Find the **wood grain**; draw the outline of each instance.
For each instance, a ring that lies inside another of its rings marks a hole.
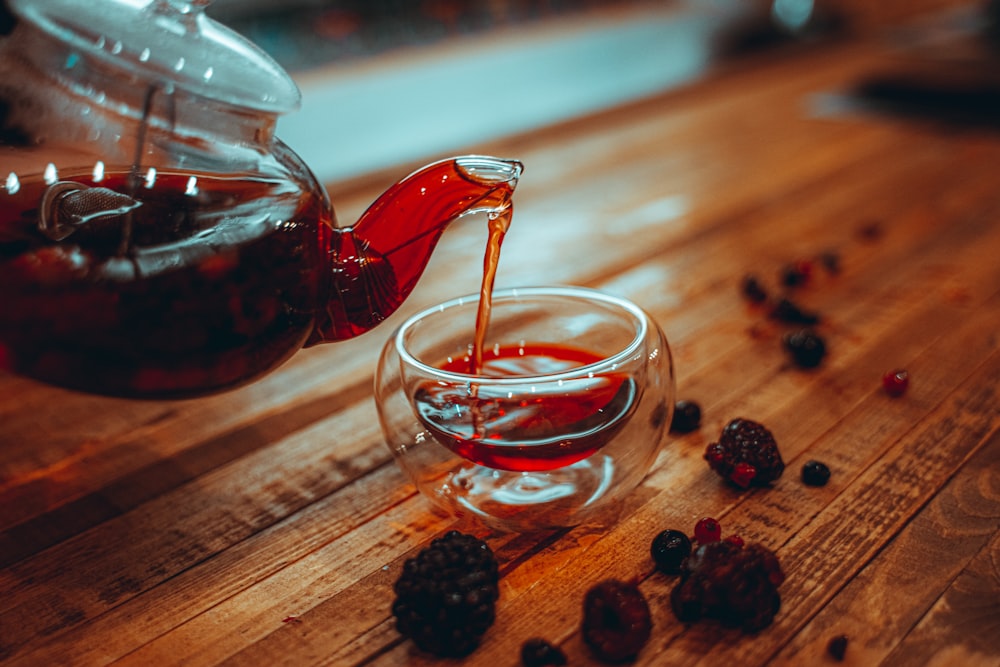
[[[484,536],[497,555],[503,575],[496,622],[466,665],[516,665],[522,641],[540,635],[561,646],[573,664],[596,664],[579,631],[584,592],[603,578],[635,579],[651,604],[655,631],[636,664],[824,664],[827,641],[837,633],[849,636],[847,664],[997,664],[1000,543],[1000,224],[1000,137],[990,132],[896,118],[853,107],[835,116],[817,111],[817,96],[846,94],[885,54],[877,43],[823,45],[729,64],[687,88],[468,151],[518,156],[526,163],[497,285],[579,283],[631,298],[654,315],[671,340],[680,396],[697,400],[705,411],[701,430],[671,439],[650,474],[627,500],[616,523],[529,534],[496,533],[435,513],[405,480],[384,445],[371,395],[372,372],[381,346],[395,325],[418,308],[477,288],[486,226],[471,218],[448,230],[411,299],[377,331],[350,342],[304,350],[277,372],[246,388],[196,401],[134,402],[85,396],[0,376],[0,665],[435,665],[396,633],[391,613],[392,585],[406,559],[453,526]],[[648,552],[652,536],[669,526],[686,531],[706,514],[720,519],[725,531],[773,548],[787,574],[775,624],[752,637],[708,623],[681,625],[668,606],[674,578],[655,572]],[[840,270],[815,269],[812,280],[791,295],[818,314],[830,355],[815,371],[795,369],[781,347],[782,336],[792,329],[741,297],[740,281],[752,272],[777,294],[784,264],[835,252]],[[773,431],[788,468],[773,488],[739,492],[714,477],[701,456],[726,422],[738,416],[756,419]],[[346,223],[412,164],[330,188]],[[883,372],[908,368],[913,382],[906,395],[893,400],[879,388]],[[833,472],[828,486],[803,486],[798,471],[809,458],[825,461]]]

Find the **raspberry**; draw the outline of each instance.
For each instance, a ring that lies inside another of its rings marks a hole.
[[[678,620],[690,624],[704,618],[713,619],[732,627],[740,627],[746,632],[756,632],[768,626],[780,608],[781,601],[777,588],[785,579],[775,553],[760,544],[752,543],[742,546],[725,541],[701,544],[683,564],[680,581],[671,592],[671,606]]]
[[[802,481],[809,486],[823,486],[828,482],[831,473],[828,467],[820,461],[810,460],[804,464],[801,473]]]
[[[786,335],[783,340],[784,347],[797,365],[802,368],[815,368],[820,364],[826,353],[826,347],[824,339],[812,330],[804,329]]]
[[[678,574],[683,561],[691,553],[692,545],[688,536],[679,530],[669,529],[661,532],[653,540],[651,546],[651,555],[658,569],[665,574]]]
[[[670,430],[675,433],[689,433],[699,428],[701,419],[701,409],[699,404],[693,401],[687,400],[681,400],[676,402],[672,419]]]
[[[413,641],[422,650],[442,657],[465,657],[477,647],[482,636],[494,621],[495,604],[499,594],[497,560],[487,544],[478,538],[455,531],[450,531],[404,563],[403,572],[393,587],[396,595],[392,610],[399,632]]]
[[[898,397],[903,395],[907,390],[909,382],[909,376],[907,371],[902,369],[897,369],[886,373],[882,379],[884,391],[891,397]]]
[[[694,531],[695,539],[701,544],[718,541],[721,537],[721,526],[716,519],[709,517],[704,517],[696,523]]]
[[[544,667],[564,665],[567,664],[567,658],[563,651],[546,640],[542,638],[533,638],[524,642],[521,649],[521,659],[524,667]]]
[[[584,601],[584,612],[582,628],[583,639],[600,660],[608,662],[622,662],[634,659],[650,637],[652,626],[650,610],[646,599],[635,584],[610,579],[597,584],[587,592]]]
[[[752,486],[767,486],[780,477],[784,469],[784,464],[772,434],[764,426],[747,419],[737,418],[728,423],[722,431],[718,442],[712,443],[707,447],[704,457],[714,472],[738,487],[745,488]]]

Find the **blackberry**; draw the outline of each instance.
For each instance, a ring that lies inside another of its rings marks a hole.
[[[812,330],[804,329],[786,335],[783,340],[784,347],[797,365],[802,368],[814,368],[819,366],[826,354],[826,347],[824,339]]]
[[[521,659],[524,667],[543,667],[567,665],[567,658],[563,651],[546,640],[542,638],[533,638],[524,642],[521,649]]]
[[[464,657],[474,650],[495,619],[495,604],[499,595],[498,561],[486,543],[473,536],[451,530],[404,563],[402,574],[394,586],[396,597],[392,609],[398,631],[404,636],[411,638],[417,647],[429,653],[444,657]]]
[[[582,633],[585,642],[600,660],[613,663],[629,661],[636,657],[651,635],[652,625],[650,610],[646,599],[635,584],[609,579],[597,584],[586,593],[584,603]]]
[[[762,425],[747,419],[738,418],[731,421],[723,428],[718,442],[712,443],[707,447],[704,456],[712,470],[724,479],[741,488],[752,486],[767,486],[779,478],[784,470],[784,464],[776,442],[770,431]]]
[[[650,549],[651,555],[658,569],[665,574],[679,574],[682,562],[690,555],[692,548],[691,540],[681,530],[669,529],[661,532],[653,539]]]
[[[781,298],[774,306],[769,313],[771,318],[785,323],[807,325],[814,325],[820,323],[820,317],[817,313],[810,311],[804,309],[790,299],[786,298]]]
[[[756,632],[770,625],[781,604],[778,588],[785,578],[775,553],[760,544],[750,543],[743,546],[726,541],[701,544],[683,564],[680,581],[671,592],[671,607],[680,622],[692,623],[704,618],[713,619],[727,626],[741,628],[746,632]]]
[[[681,400],[676,402],[670,428],[673,433],[689,433],[699,428],[701,420],[701,410],[700,405],[696,402],[688,400]]]
[[[801,475],[802,481],[809,486],[824,486],[829,480],[831,473],[829,468],[824,463],[814,460],[810,460],[805,463],[802,468]]]

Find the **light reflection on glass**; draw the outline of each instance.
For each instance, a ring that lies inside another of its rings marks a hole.
[[[44,182],[49,185],[55,183],[58,179],[58,175],[56,166],[51,162],[46,165],[43,174]]]
[[[809,21],[812,15],[814,7],[814,0],[774,0],[771,10],[772,17],[783,27],[790,30],[795,31],[802,29]]]
[[[20,183],[16,173],[12,172],[8,176],[6,180],[5,187],[8,194],[12,195],[17,193],[20,189]]]
[[[194,195],[198,194],[197,177],[191,176],[188,180],[186,185],[185,192],[186,195]]]
[[[98,160],[95,164],[92,174],[93,174],[93,180],[96,182],[100,182],[104,179],[105,171],[105,165],[102,161]]]
[[[152,188],[155,185],[157,173],[155,167],[150,167],[147,172],[145,180],[145,187],[148,189]]]

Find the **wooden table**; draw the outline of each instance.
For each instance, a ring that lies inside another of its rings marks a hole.
[[[529,535],[491,533],[435,514],[405,481],[382,442],[371,396],[372,373],[380,346],[407,312],[478,287],[486,227],[469,220],[447,232],[419,287],[392,322],[357,340],[303,351],[279,371],[244,389],[197,401],[133,402],[77,395],[9,376],[0,378],[0,658],[3,665],[431,664],[396,633],[391,615],[392,587],[404,560],[455,525],[485,538],[499,558],[502,575],[496,622],[466,665],[516,665],[523,640],[540,635],[561,646],[574,665],[594,662],[579,633],[583,593],[603,578],[639,578],[655,624],[638,664],[826,665],[828,640],[841,633],[850,638],[844,665],[996,665],[1000,660],[1000,203],[1000,137],[994,130],[951,127],[831,106],[863,76],[890,64],[878,47],[837,44],[735,63],[684,89],[584,119],[470,150],[521,157],[526,165],[497,285],[577,283],[632,298],[655,316],[671,339],[680,397],[699,401],[705,414],[700,431],[672,438],[613,528],[588,526]],[[654,572],[648,549],[655,533],[672,526],[690,532],[699,517],[716,516],[726,531],[775,550],[788,577],[780,589],[783,605],[773,625],[752,637],[705,622],[688,627],[676,620],[667,601],[676,579]],[[742,298],[740,279],[752,272],[774,290],[784,264],[836,252],[840,272],[817,268],[794,298],[820,313],[829,355],[815,371],[797,370],[782,351],[783,326]],[[774,432],[788,469],[773,488],[740,492],[721,483],[701,457],[727,420],[740,416],[760,421]],[[331,187],[342,221],[353,220],[378,193],[413,165]],[[910,371],[911,389],[898,399],[881,391],[882,373],[899,366]],[[822,459],[833,471],[828,486],[807,487],[798,473],[808,459]]]

